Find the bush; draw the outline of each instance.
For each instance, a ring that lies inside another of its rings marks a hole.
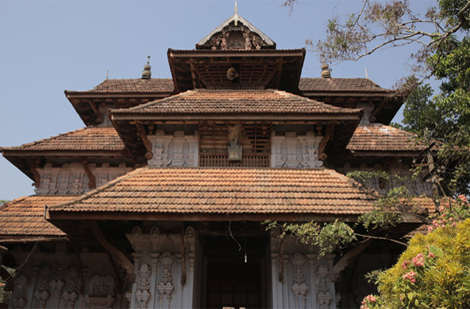
[[[364,298],[362,308],[470,308],[470,218],[456,225],[446,225],[442,227],[434,227],[433,231],[427,235],[418,234],[413,237],[407,249],[394,267],[380,274],[377,280],[380,296],[374,296],[370,295]]]

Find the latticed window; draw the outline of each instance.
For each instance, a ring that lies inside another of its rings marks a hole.
[[[205,122],[199,125],[200,141],[200,155],[199,166],[227,167],[270,167],[270,138],[271,126],[267,123],[253,122],[241,123],[240,134],[241,134],[240,143],[242,147],[242,156],[240,161],[229,161],[228,156],[228,123],[224,122]],[[230,123],[231,126],[237,123]]]

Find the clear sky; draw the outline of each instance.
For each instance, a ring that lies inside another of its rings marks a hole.
[[[166,54],[168,48],[181,49],[193,49],[196,43],[233,14],[235,4],[233,0],[111,1],[0,1],[0,146],[16,146],[80,128],[84,125],[64,95],[64,90],[89,90],[104,80],[109,68],[109,78],[139,78],[148,55],[151,55],[152,77],[171,77]],[[238,13],[276,42],[279,49],[301,48],[308,37],[315,41],[323,37],[326,21],[333,14],[342,14],[360,10],[362,2],[357,0],[301,1],[290,14],[280,0],[238,0]],[[410,74],[406,63],[411,50],[399,49],[379,53],[358,62],[343,63],[332,67],[332,77],[365,77],[365,68],[367,68],[368,76],[382,87],[391,88],[400,77]],[[32,181],[1,156],[0,161],[0,199],[11,199],[33,194]],[[308,52],[302,73],[303,77],[320,77],[320,62],[313,52]],[[432,5],[432,1],[422,0],[411,2],[414,9],[421,11]]]

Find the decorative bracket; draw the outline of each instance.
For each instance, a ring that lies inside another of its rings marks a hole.
[[[34,176],[34,181],[35,181],[32,185],[36,187],[37,188],[39,188],[40,184],[40,177],[41,179],[39,172],[37,171],[37,167],[39,163],[39,159],[34,160],[32,159],[28,159],[30,170],[33,174]]]
[[[152,148],[152,144],[148,138],[144,127],[141,123],[136,123],[138,133],[146,148],[147,152],[145,156],[147,159],[148,160],[152,159],[153,155]]]
[[[88,166],[87,160],[86,159],[82,159],[82,163],[85,171],[87,175],[89,180],[88,185],[89,188],[92,189],[96,188],[96,179],[92,172],[91,171]]]
[[[319,160],[325,160],[327,157],[326,153],[324,152],[327,144],[331,137],[332,137],[333,131],[335,124],[333,123],[329,123],[326,129],[324,137],[321,141],[319,145],[319,151],[318,149],[319,154],[318,156]]]
[[[89,100],[87,101],[90,106],[95,114],[97,118],[97,120],[96,120],[98,124],[102,123],[104,121],[104,117],[102,113],[99,109],[92,101]]]

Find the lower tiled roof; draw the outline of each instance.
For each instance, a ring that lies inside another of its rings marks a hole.
[[[423,143],[418,143],[414,134],[386,125],[375,123],[377,124],[360,125],[357,127],[347,147],[348,150],[355,151],[421,151],[427,147]]]
[[[32,196],[19,198],[0,207],[0,236],[4,237],[7,236],[65,236],[65,233],[44,219],[44,211],[45,205],[50,206],[67,201],[77,197],[76,195],[70,195],[66,196]]]
[[[208,214],[347,214],[357,215],[371,210],[377,195],[348,178],[332,170],[325,169],[241,168],[152,168],[144,167],[119,178],[77,199],[49,208],[50,213],[59,212],[128,212],[151,213]]]
[[[52,137],[14,147],[3,147],[2,150],[27,151],[107,151],[120,151],[125,148],[114,127],[87,127]]]
[[[391,90],[382,88],[377,84],[371,80],[367,78],[301,78],[299,83],[299,87],[300,91],[312,92],[343,92],[347,91],[354,92],[386,92]]]

